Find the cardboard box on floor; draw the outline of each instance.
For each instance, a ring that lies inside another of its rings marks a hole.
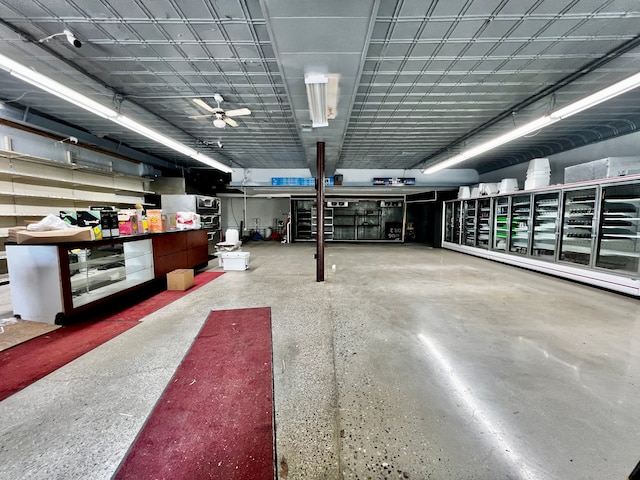
[[[167,274],[167,290],[186,290],[193,286],[194,282],[194,273],[193,269],[177,269]]]

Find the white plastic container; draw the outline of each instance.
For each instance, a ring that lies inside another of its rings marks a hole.
[[[550,166],[548,158],[533,158],[529,163],[527,173],[544,172],[550,172]]]
[[[489,195],[493,194],[498,193],[498,184],[496,183],[480,183],[478,187],[479,189],[479,194],[482,195]]]
[[[506,178],[501,180],[500,184],[498,189],[499,193],[508,193],[518,191],[518,182],[516,178]]]
[[[458,198],[462,199],[467,198],[469,198],[471,196],[471,192],[470,187],[466,186],[461,186],[460,188],[459,186]]]
[[[550,184],[550,180],[549,176],[540,175],[540,176],[528,177],[525,182],[524,190],[528,190],[547,186]]]
[[[225,241],[224,243],[234,244],[239,242],[239,233],[237,229],[227,229],[225,232]]]
[[[224,252],[217,254],[221,260],[223,269],[226,271],[243,271],[248,269],[249,263],[250,252],[234,251],[230,252]]]

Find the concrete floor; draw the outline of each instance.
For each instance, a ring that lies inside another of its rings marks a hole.
[[[114,473],[211,309],[271,306],[273,323],[277,461],[280,477],[292,480],[375,479],[521,479],[525,480],[592,479],[625,479],[640,458],[640,401],[640,317],[639,300],[458,253],[415,245],[327,244],[325,283],[315,282],[314,244],[248,243],[243,250],[251,252],[249,271],[229,273],[145,318],[141,324],[0,403],[0,479],[108,479]],[[214,260],[209,268],[220,270]]]

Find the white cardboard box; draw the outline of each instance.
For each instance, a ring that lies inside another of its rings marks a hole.
[[[250,252],[236,251],[230,252],[223,252],[217,253],[222,262],[223,269],[226,271],[232,270],[235,271],[243,271],[248,269],[249,263]]]

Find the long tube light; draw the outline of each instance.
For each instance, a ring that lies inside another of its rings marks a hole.
[[[193,149],[167,136],[149,128],[132,119],[85,96],[76,91],[5,56],[0,53],[0,68],[8,72],[15,77],[20,79],[45,91],[96,115],[109,120],[193,159],[226,173],[231,173],[232,169],[224,164]]]
[[[494,139],[472,148],[423,170],[423,174],[431,174],[443,169],[448,168],[519,138],[590,108],[614,97],[634,89],[640,86],[640,72],[584,98],[557,110],[548,115],[537,119]]]
[[[313,128],[328,126],[328,104],[327,100],[328,90],[328,76],[320,74],[305,74],[305,81],[308,103]]]

